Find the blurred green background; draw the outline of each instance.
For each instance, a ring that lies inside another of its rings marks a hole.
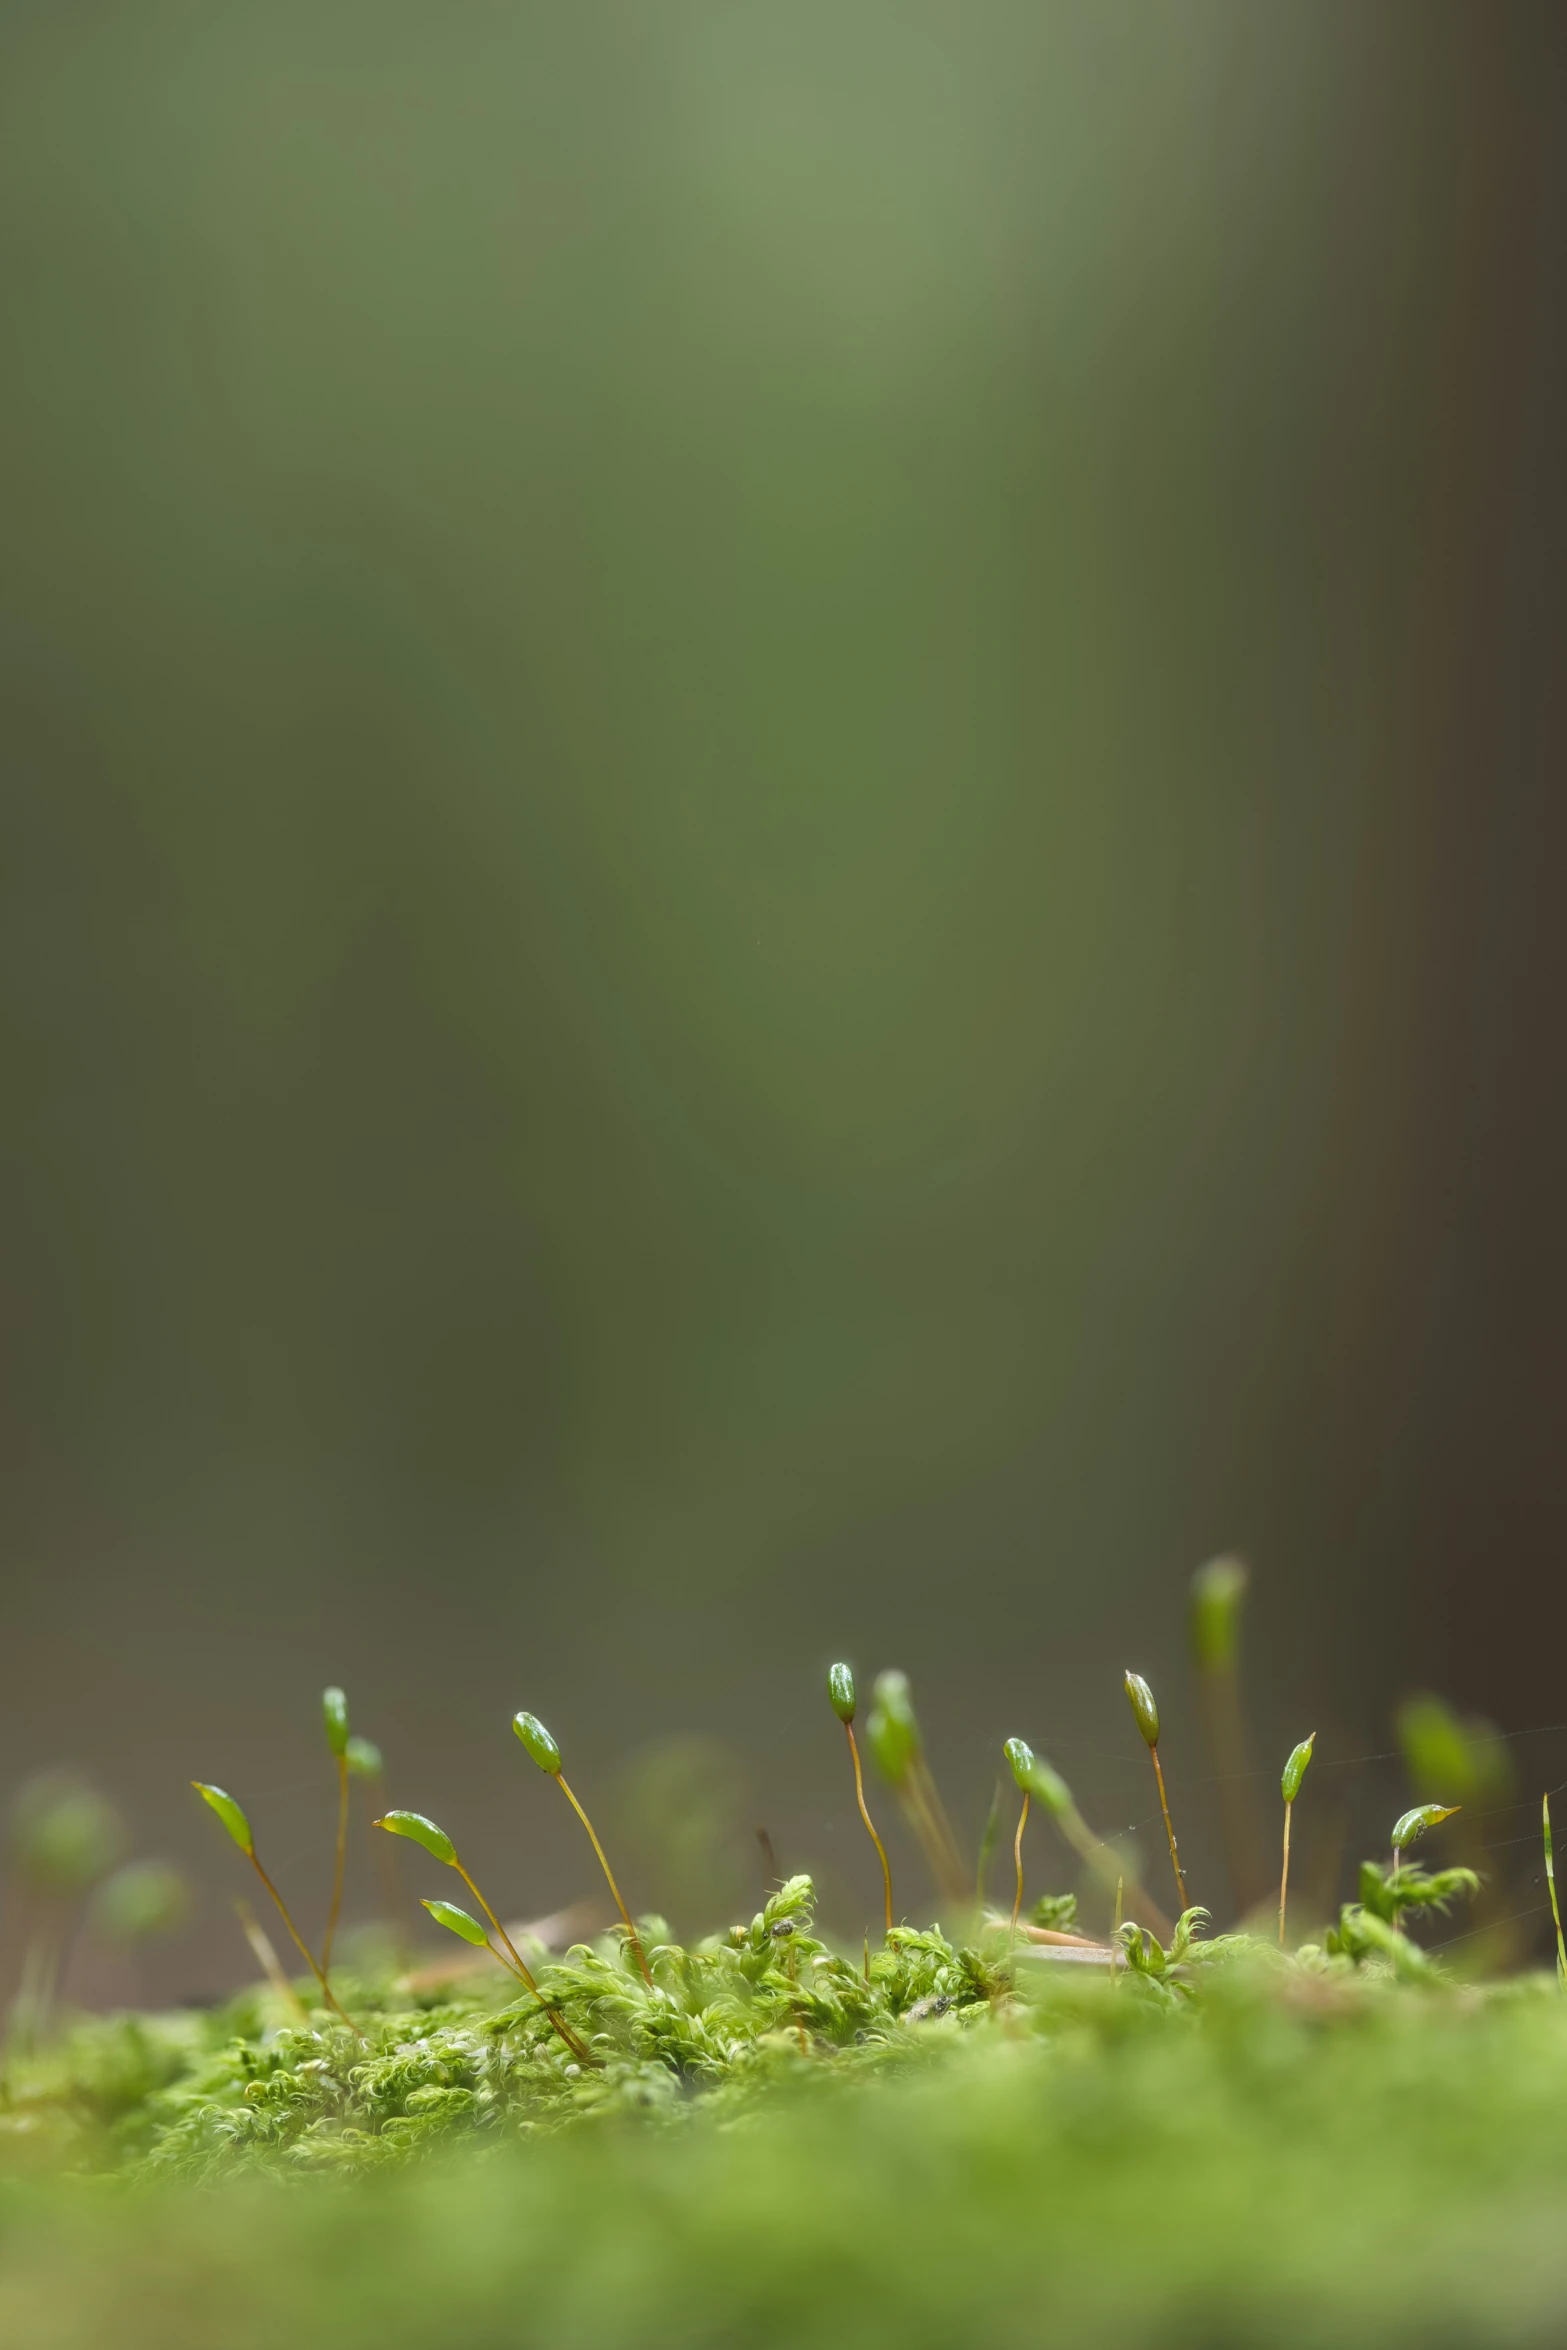
[[[315,1693],[341,1679],[404,1800],[445,1820],[523,1911],[587,1889],[579,1841],[505,1730],[519,1703],[549,1720],[586,1795],[667,1735],[665,1811],[727,1818],[739,1899],[754,1822],[854,1920],[870,1891],[819,1674],[831,1655],[907,1667],[963,1822],[984,1816],[1000,1736],[1026,1731],[1108,1821],[1149,1809],[1118,1676],[1132,1662],[1167,1692],[1168,1760],[1196,1783],[1182,1616],[1190,1569],[1224,1545],[1255,1561],[1249,1677],[1264,1758],[1316,1723],[1348,1754],[1386,1746],[1390,1702],[1425,1679],[1519,1727],[1559,1718],[1564,1133],[1559,1064],[1564,15],[1551,5],[666,6],[13,4],[0,17],[0,670],[4,700],[0,1767],[82,1762],[208,1885],[166,1987],[217,1985],[247,1964],[191,1773],[234,1787],[308,1907],[329,1841]]]

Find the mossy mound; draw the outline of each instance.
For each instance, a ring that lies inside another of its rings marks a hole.
[[[651,1993],[618,1940],[572,1953],[539,1981],[592,2047],[595,2063],[577,2066],[536,2002],[477,1990],[394,2005],[392,1985],[343,1984],[363,2040],[318,2013],[303,2028],[256,1992],[215,2015],[87,2023],[15,2076],[4,2135],[13,2169],[0,2200],[0,2339],[50,2350],[326,2350],[447,2350],[451,2344],[592,2350],[845,2341],[908,2350],[1093,2333],[1134,2344],[1547,2343],[1567,2329],[1567,2004],[1544,1976],[1477,1991],[1346,1917],[1335,1949],[1281,1955],[1243,1936],[1205,1942],[1193,1917],[1168,1950],[1129,1928],[1122,1967],[1010,1958],[1002,1928],[961,1949],[936,1931],[896,1933],[866,1967],[813,1934],[808,1880],[794,1880],[747,1926],[688,1951],[650,1939]]]

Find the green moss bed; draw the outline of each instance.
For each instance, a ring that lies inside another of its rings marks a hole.
[[[541,1966],[537,2000],[497,1971],[412,1995],[404,1977],[343,1971],[334,1984],[357,2030],[264,1988],[213,2012],[81,2020],[7,2068],[0,2122],[0,2342],[19,2350],[214,2350],[531,2345],[962,2344],[1098,2339],[1122,2344],[1558,2343],[1567,2333],[1567,2004],[1553,1975],[1476,1988],[1453,1982],[1404,1934],[1371,1871],[1331,1937],[1287,1957],[1252,1936],[1205,1937],[1193,1913],[1167,1947],[1127,1926],[1109,1963],[1013,1945],[1004,1919],[973,1928],[970,1944],[899,1928],[869,1952],[832,1949],[814,1930],[811,1881],[792,1879],[752,1921],[687,1949],[645,1922],[651,1989],[621,1934]],[[578,2063],[540,2003],[567,2019],[591,2060]]]

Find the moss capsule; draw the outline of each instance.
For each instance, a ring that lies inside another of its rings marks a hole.
[[[1129,1671],[1124,1674],[1124,1686],[1139,1730],[1145,1742],[1151,1749],[1157,1746],[1160,1732],[1160,1722],[1158,1708],[1149,1684],[1141,1675]]]
[[[866,1734],[881,1773],[892,1786],[903,1787],[921,1754],[921,1740],[906,1674],[892,1669],[878,1676],[875,1686],[875,1703],[866,1723]]]
[[[1249,1575],[1243,1560],[1224,1555],[1206,1563],[1194,1573],[1191,1586],[1191,1629],[1193,1648],[1199,1667],[1206,1672],[1223,1672],[1234,1668],[1238,1647],[1240,1613]]]
[[[489,1948],[488,1938],[485,1928],[465,1910],[442,1899],[422,1899],[421,1904],[438,1923],[472,1945]]]
[[[349,1741],[349,1727],[347,1701],[343,1689],[333,1686],[324,1690],[322,1694],[323,1721],[329,1748],[333,1755],[340,1758],[345,1756]]]
[[[248,1855],[254,1855],[254,1839],[246,1814],[238,1803],[222,1789],[212,1784],[192,1781],[192,1785],[219,1818],[238,1847]]]
[[[1315,1731],[1294,1747],[1284,1768],[1281,1781],[1282,1800],[1288,1805],[1296,1800],[1313,1752]]]
[[[456,1866],[455,1849],[449,1837],[432,1821],[425,1816],[406,1810],[390,1810],[373,1823],[391,1833],[414,1840],[445,1865]]]
[[[1401,1815],[1393,1827],[1390,1840],[1395,1853],[1401,1853],[1425,1831],[1452,1816],[1460,1807],[1430,1803],[1410,1809]]]
[[[560,1751],[554,1739],[539,1719],[529,1711],[518,1711],[513,1720],[514,1731],[540,1769],[552,1776],[559,1776],[561,1769]]]

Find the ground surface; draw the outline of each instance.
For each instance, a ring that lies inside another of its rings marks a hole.
[[[806,1905],[783,1906],[704,1958],[655,1957],[653,1995],[607,1944],[572,2013],[596,2027],[600,2062],[580,2070],[528,2002],[452,2003],[362,2020],[364,2045],[320,2022],[313,2035],[252,2012],[164,2025],[97,2026],[13,2088],[0,2223],[0,2340],[42,2350],[425,2349],[511,2345],[958,2344],[1093,2336],[1119,2343],[1556,2343],[1567,2333],[1567,2004],[1548,1976],[1476,1992],[1397,1967],[1376,1949],[1282,1964],[1258,1948],[1190,1949],[1167,1975],[1033,1966],[1014,1997],[934,1936],[876,1957],[871,1980],[812,1940]]]

